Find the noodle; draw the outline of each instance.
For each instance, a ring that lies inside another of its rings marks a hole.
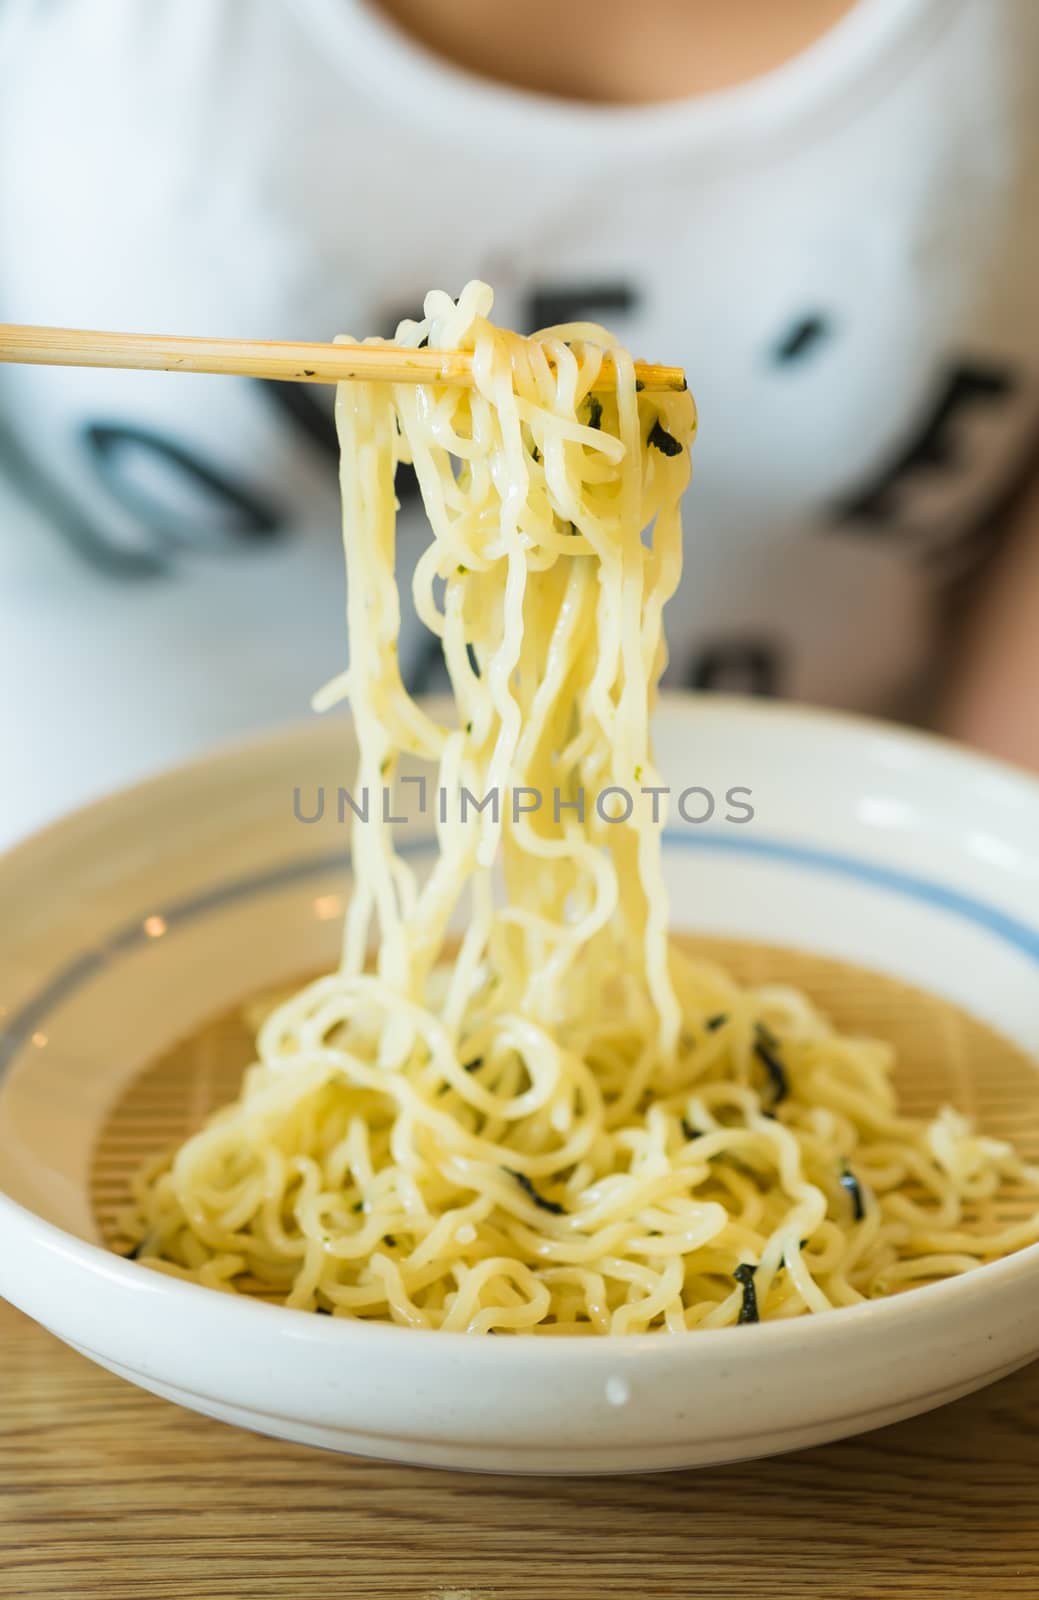
[[[489,324],[490,290],[471,282],[457,300],[432,292],[422,321],[400,324],[398,343],[473,352],[473,387],[342,384],[336,400],[348,586],[349,669],[318,701],[350,700],[359,747],[358,792],[379,797],[405,757],[437,768],[437,859],[423,881],[394,850],[391,825],[376,806],[353,822],[353,885],[339,970],[312,983],[266,1018],[239,1099],[139,1177],[131,1226],[140,1260],[218,1288],[271,1292],[293,1307],[468,1333],[619,1334],[704,1328],[825,1311],[907,1283],[952,1274],[1039,1237],[1039,1218],[988,1237],[964,1229],[971,1205],[1005,1181],[1035,1181],[1008,1145],[978,1136],[950,1109],[926,1125],[898,1114],[884,1045],[838,1036],[799,993],[777,987],[748,990],[670,947],[649,720],[664,656],[662,610],[680,578],[682,497],[696,416],[688,394],[640,394],[630,359],[601,328],[581,323],[524,340]],[[443,726],[405,692],[396,655],[401,606],[395,576],[395,468],[412,461],[434,536],[414,573],[415,609],[442,642],[458,723]],[[615,387],[594,387],[607,362],[617,370]],[[461,919],[465,932],[452,954],[450,930]]]

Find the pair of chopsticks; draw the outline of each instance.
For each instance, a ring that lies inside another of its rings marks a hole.
[[[210,339],[0,324],[0,362],[39,365],[79,366],[238,375],[292,382],[334,383],[347,380],[470,385],[473,379],[469,353],[387,346]],[[636,362],[635,375],[645,390],[682,390],[687,387],[683,369]],[[594,387],[604,389],[615,387],[616,373],[612,363],[605,362]]]

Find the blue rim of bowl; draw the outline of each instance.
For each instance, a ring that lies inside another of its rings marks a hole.
[[[784,839],[725,835],[715,832],[696,834],[665,830],[663,840],[666,847],[753,858],[841,877],[902,896],[973,924],[1039,965],[1039,930],[993,905],[933,879],[886,866],[857,856]],[[140,915],[124,924],[110,936],[65,964],[0,1027],[0,1081],[33,1034],[42,1029],[53,1009],[107,967],[120,955],[153,943],[146,929],[146,918]],[[217,885],[165,907],[150,907],[148,918],[159,915],[171,933],[210,912],[310,878],[348,870],[343,850],[294,859]],[[430,835],[397,840],[398,853],[416,855],[430,850],[434,842]]]

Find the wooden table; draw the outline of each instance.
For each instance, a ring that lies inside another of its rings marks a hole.
[[[929,1416],[854,1440],[777,1459],[697,1473],[591,1480],[507,1479],[421,1471],[324,1454],[234,1430],[143,1393],[89,1363],[0,1303],[0,1595],[150,1600],[231,1597],[363,1597],[367,1600],[629,1600],[836,1597],[846,1600],[928,1595],[950,1600],[1039,1594],[1039,1365]]]

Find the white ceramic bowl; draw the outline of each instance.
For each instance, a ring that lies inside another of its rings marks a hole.
[[[87,1191],[91,1144],[108,1108],[142,1065],[196,1024],[261,986],[335,961],[339,932],[326,896],[346,891],[346,831],[335,819],[334,795],[353,769],[349,723],[338,718],[228,750],[105,800],[17,847],[0,864],[0,1292],[84,1354],[140,1385],[215,1417],[310,1444],[417,1463],[518,1472],[593,1473],[675,1468],[792,1449],[893,1421],[966,1393],[1039,1355],[1039,1246],[941,1284],[831,1314],[747,1328],[606,1340],[474,1339],[301,1314],[167,1279],[100,1249]],[[949,997],[1039,1056],[1039,783],[938,741],[858,720],[739,701],[682,698],[663,702],[655,736],[664,781],[711,790],[722,814],[727,789],[751,789],[752,822],[668,825],[668,873],[675,926],[811,948],[898,975]],[[407,848],[428,853],[429,819],[412,819]],[[303,824],[293,810],[312,811],[321,784],[328,797],[323,821]]]

